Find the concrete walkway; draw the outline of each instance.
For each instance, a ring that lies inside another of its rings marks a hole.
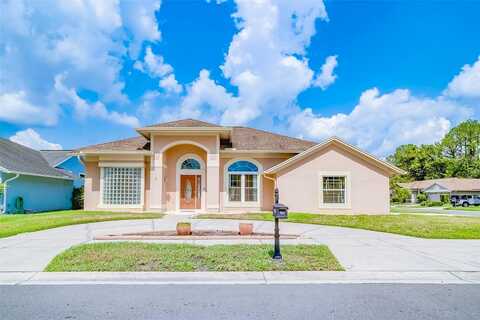
[[[326,244],[347,271],[358,272],[436,272],[457,273],[480,272],[480,240],[430,240],[356,229],[303,224],[281,223],[281,233],[301,235],[298,239],[281,241],[285,244]],[[63,227],[0,239],[0,272],[31,272],[35,274],[43,270],[50,260],[64,250],[74,245],[92,242],[94,237],[103,235],[161,230],[173,230],[177,222],[190,220],[188,216],[167,215],[164,219],[117,221],[96,223]],[[229,220],[191,220],[195,229],[238,230],[239,221]],[[179,242],[208,245],[222,243],[272,243],[274,240],[196,240],[184,241]],[[273,222],[253,221],[255,232],[273,232]],[[165,244],[174,241],[160,241]]]

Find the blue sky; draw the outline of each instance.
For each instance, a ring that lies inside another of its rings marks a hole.
[[[227,125],[247,125],[313,140],[320,140],[336,135],[381,157],[391,154],[398,145],[406,143],[430,143],[439,140],[449,129],[465,119],[478,118],[480,107],[480,2],[474,1],[293,1],[280,0],[190,1],[96,1],[82,0],[74,4],[49,1],[5,1],[2,5],[0,53],[0,136],[37,148],[71,148],[134,136],[138,126],[187,117],[192,117]]]

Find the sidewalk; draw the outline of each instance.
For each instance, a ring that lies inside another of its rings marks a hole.
[[[344,272],[322,271],[315,272],[78,272],[74,273],[50,272],[0,273],[0,285],[64,285],[105,284],[128,285],[162,284],[175,285],[236,284],[311,284],[334,283],[391,283],[414,284],[480,284],[480,272],[360,272],[348,271]]]
[[[280,227],[282,234],[292,234],[301,236],[294,240],[283,240],[281,244],[298,243],[327,245],[347,272],[418,272],[425,274],[424,272],[480,272],[480,240],[445,240],[423,239],[379,232],[347,228],[282,222]],[[74,245],[94,242],[93,237],[111,234],[165,230],[174,230],[177,220],[189,220],[188,216],[168,216],[163,219],[145,220],[112,221],[64,227],[23,234],[11,237],[0,239],[0,272],[31,272],[35,274],[42,271],[55,256]],[[238,230],[238,220],[191,220],[194,229]],[[273,239],[252,241],[246,240],[225,241],[221,240],[182,240],[179,242],[206,245],[225,243],[273,243]],[[255,232],[273,232],[273,222],[253,221]],[[148,241],[160,243],[172,243],[172,241]]]

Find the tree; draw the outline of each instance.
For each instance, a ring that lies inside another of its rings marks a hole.
[[[408,172],[408,177],[412,180],[420,180],[450,177],[463,177],[480,178],[480,122],[476,120],[467,120],[456,127],[452,128],[445,136],[440,143],[419,146],[411,144],[403,145],[398,147],[393,155],[389,156],[387,160]]]
[[[476,120],[468,120],[451,129],[442,140],[441,144],[443,148],[445,156],[449,158],[456,159],[460,158],[472,160],[480,160],[480,122]]]

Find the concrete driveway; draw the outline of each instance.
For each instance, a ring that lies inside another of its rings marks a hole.
[[[287,234],[296,234],[301,236],[295,240],[282,240],[284,244],[292,243],[327,244],[345,269],[351,271],[436,271],[461,272],[480,271],[480,240],[430,240],[356,229],[303,224],[281,223],[281,232]],[[74,245],[92,242],[95,236],[133,232],[161,230],[174,230],[177,220],[188,221],[190,217],[170,215],[163,219],[145,220],[113,221],[71,226],[23,234],[7,238],[0,239],[0,272],[41,272],[51,259],[64,250]],[[193,228],[208,229],[237,230],[239,221],[229,220],[192,220]],[[184,240],[180,242],[208,245],[222,243],[272,243],[272,240]],[[273,222],[252,221],[255,231],[264,232],[273,232]]]

